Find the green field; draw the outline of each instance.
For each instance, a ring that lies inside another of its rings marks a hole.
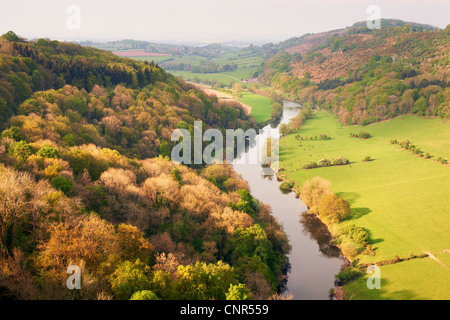
[[[256,68],[241,68],[243,69],[238,69],[234,71],[227,72],[213,73],[195,73],[187,71],[167,70],[170,74],[171,73],[176,76],[181,77],[186,80],[191,81],[197,78],[202,81],[211,81],[215,79],[219,82],[222,82],[229,85],[235,82],[240,82],[241,79],[248,78],[256,71]]]
[[[239,101],[252,107],[251,114],[255,119],[258,123],[269,120],[271,117],[271,111],[272,111],[270,98],[265,96],[259,95],[249,92],[243,92],[242,97],[237,99]]]
[[[254,54],[242,54],[238,52],[228,52],[216,58],[207,59],[207,58],[199,56],[191,56],[173,57],[175,58],[162,64],[163,67],[171,65],[178,65],[182,63],[186,65],[197,65],[208,62],[213,62],[220,65],[230,64],[236,64],[238,68],[234,71],[214,73],[196,73],[188,71],[168,70],[171,73],[175,75],[191,81],[197,79],[201,81],[210,81],[215,80],[229,85],[234,82],[238,82],[243,79],[252,78],[254,73],[256,72],[263,61],[263,58]]]
[[[367,287],[367,279],[368,275],[348,284],[344,289],[345,293],[345,299],[360,300],[376,300],[380,299],[411,300],[450,300],[450,291],[449,287],[450,281],[450,271],[444,268],[438,263],[430,258],[424,258],[411,260],[389,265],[382,266],[380,275],[381,283],[381,288],[378,290],[374,289],[370,290]],[[445,265],[450,266],[450,254],[441,254],[436,257]]]
[[[390,144],[390,139],[410,140],[417,146],[432,155],[450,159],[450,123],[440,119],[428,119],[412,116],[405,116],[363,127],[358,126],[342,127],[333,116],[325,112],[316,112],[315,117],[305,122],[301,130],[282,139],[280,146],[280,159],[286,175],[300,185],[307,179],[319,176],[331,181],[333,191],[351,203],[353,217],[350,222],[362,227],[369,232],[376,256],[362,255],[357,257],[361,263],[370,263],[394,258],[396,256],[403,258],[408,257],[410,253],[421,254],[423,250],[428,250],[435,254],[440,254],[445,249],[450,249],[450,167],[431,160],[414,156],[403,150],[399,150],[399,146]],[[433,288],[438,285],[450,291],[450,281],[434,284],[429,284],[426,266],[435,263],[442,270],[440,276],[450,273],[435,262],[425,258],[382,267],[390,277],[386,279],[388,290],[386,294],[392,298],[398,298],[393,292],[402,290],[403,282],[395,280],[406,268],[421,279],[415,279],[424,284],[421,292],[413,292],[416,296],[434,298],[439,291]],[[320,168],[306,170],[302,169],[303,164],[325,158],[332,159],[342,155],[352,161],[351,165]],[[323,133],[332,136],[331,140],[300,141],[295,139],[295,135],[311,137]],[[373,137],[366,140],[348,137],[351,132],[358,133],[362,131],[369,132]],[[375,161],[365,162],[360,161],[369,154]]]

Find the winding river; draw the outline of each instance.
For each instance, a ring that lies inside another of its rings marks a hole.
[[[339,272],[344,262],[340,257],[339,249],[329,245],[330,237],[326,227],[316,218],[305,213],[307,209],[306,205],[292,193],[283,193],[278,187],[280,183],[273,172],[269,175],[263,173],[260,165],[244,164],[238,164],[239,159],[244,156],[248,156],[262,145],[258,143],[254,146],[250,146],[246,153],[233,162],[234,169],[249,183],[252,195],[271,206],[273,214],[283,226],[292,247],[291,251],[288,256],[290,264],[287,281],[282,291],[283,295],[291,295],[294,300],[314,300],[329,299],[329,290],[334,287],[334,275]],[[277,127],[265,126],[256,139],[264,138],[261,133],[265,131],[270,132],[270,136],[279,137],[278,127],[282,123],[288,123],[290,119],[297,115],[301,107],[299,103],[285,101],[283,117]]]

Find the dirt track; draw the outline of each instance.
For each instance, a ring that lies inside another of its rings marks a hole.
[[[204,85],[194,84],[198,89],[203,91],[204,92],[209,95],[213,95],[217,97],[219,101],[227,102],[230,101],[236,102],[241,105],[242,108],[247,115],[249,115],[251,111],[252,108],[249,106],[240,102],[230,95],[213,89],[209,86]]]

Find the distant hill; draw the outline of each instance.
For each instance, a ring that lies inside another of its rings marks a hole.
[[[287,93],[303,102],[310,102],[318,107],[331,110],[340,116],[343,123],[368,123],[388,118],[403,113],[414,113],[446,117],[450,116],[449,70],[450,26],[443,30],[427,25],[404,22],[400,20],[387,19],[382,21],[382,29],[369,30],[364,22],[358,22],[349,27],[317,34],[309,34],[284,41],[274,47],[274,53],[260,70],[260,80],[264,83]]]

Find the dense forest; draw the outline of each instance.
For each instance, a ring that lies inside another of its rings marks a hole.
[[[229,166],[219,165],[188,167],[170,162],[171,134],[176,127],[192,130],[194,121],[203,121],[205,130],[211,127],[223,129],[256,127],[255,120],[247,117],[239,106],[219,103],[216,98],[207,96],[188,84],[168,74],[156,64],[120,58],[101,50],[48,40],[27,41],[8,31],[0,40],[0,294],[1,298],[23,299],[260,299],[272,297],[283,277],[282,266],[286,264],[290,247],[282,228],[272,216],[269,208],[250,195],[248,185]],[[82,290],[70,290],[66,287],[67,269],[71,264],[81,267]]]
[[[339,121],[344,124],[367,124],[407,113],[427,116],[450,117],[450,98],[449,63],[450,26],[443,30],[432,30],[408,24],[398,25],[387,27],[371,30],[358,24],[351,28],[334,33],[330,32],[324,35],[307,35],[280,44],[278,52],[268,59],[259,73],[261,81],[288,94],[293,98],[304,103],[308,102],[320,109],[329,110],[339,117]]]

